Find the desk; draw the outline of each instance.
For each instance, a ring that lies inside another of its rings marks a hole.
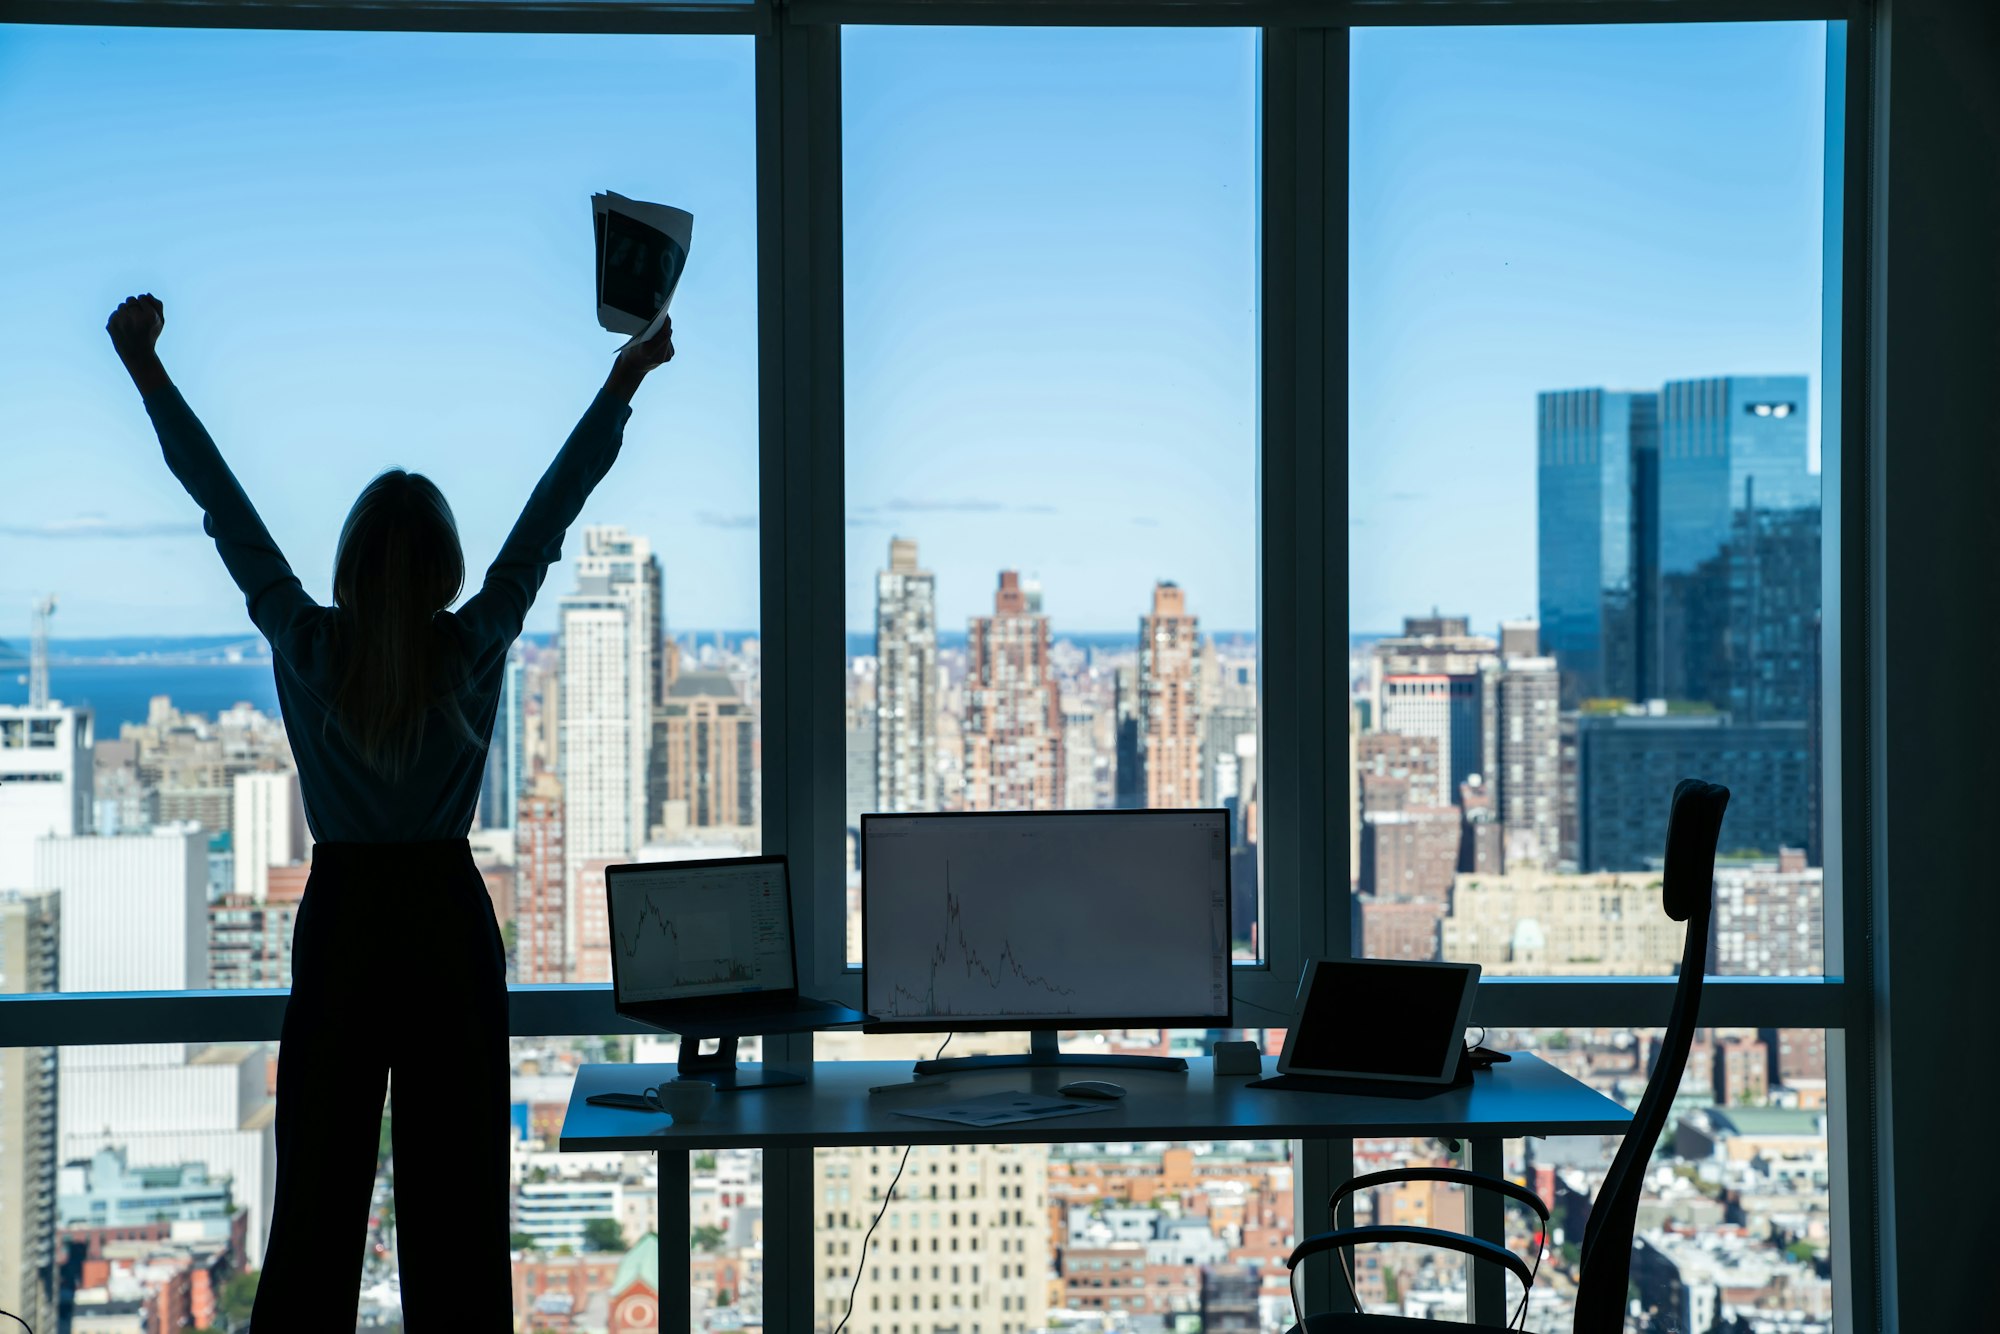
[[[1532,1136],[1623,1134],[1630,1112],[1530,1054],[1517,1053],[1512,1061],[1476,1075],[1473,1084],[1419,1100],[1249,1089],[1247,1077],[1216,1077],[1209,1058],[1193,1059],[1186,1074],[1143,1071],[1100,1072],[1128,1089],[1128,1096],[1090,1114],[985,1129],[897,1116],[895,1111],[1002,1091],[1053,1093],[1062,1082],[1094,1076],[1092,1071],[1015,1069],[954,1074],[947,1085],[870,1096],[867,1088],[909,1079],[909,1062],[824,1062],[797,1070],[810,1076],[804,1085],[718,1095],[702,1122],[673,1126],[660,1114],[591,1106],[584,1100],[600,1092],[633,1091],[675,1076],[669,1065],[586,1065],[577,1074],[558,1142],[562,1151],[659,1150],[663,1298],[675,1291],[687,1251],[671,1240],[688,1235],[688,1150],[751,1147],[765,1149],[766,1328],[774,1334],[809,1334],[812,1292],[783,1294],[800,1320],[770,1310],[772,1290],[785,1282],[786,1268],[772,1266],[773,1251],[790,1252],[811,1227],[810,1151],[819,1147],[924,1144],[1076,1143],[1236,1139],[1458,1138],[1470,1142],[1472,1170],[1499,1175],[1502,1140]],[[1475,1316],[1486,1323],[1505,1323],[1504,1274],[1495,1266],[1476,1261],[1468,1277]],[[1472,1233],[1497,1242],[1503,1239],[1500,1196],[1478,1191],[1470,1202]],[[662,1330],[686,1330],[689,1311],[672,1300],[662,1300]],[[1316,1199],[1300,1210],[1302,1234],[1321,1230]],[[811,1275],[810,1264],[789,1272]]]

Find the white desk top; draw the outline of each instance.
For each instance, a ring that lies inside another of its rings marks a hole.
[[[665,1114],[588,1105],[584,1099],[601,1092],[633,1092],[676,1076],[671,1065],[600,1064],[581,1067],[573,1086],[558,1145],[563,1151],[910,1144],[1106,1142],[1212,1139],[1438,1136],[1468,1139],[1624,1133],[1631,1112],[1529,1053],[1516,1053],[1511,1061],[1475,1075],[1473,1084],[1418,1100],[1251,1089],[1248,1077],[1215,1077],[1209,1058],[1192,1059],[1187,1074],[1129,1070],[1011,1069],[955,1073],[947,1084],[870,1096],[868,1087],[909,1080],[909,1062],[819,1062],[804,1085],[717,1094],[702,1122],[676,1126]],[[1074,1079],[1106,1079],[1126,1087],[1127,1095],[1099,1112],[989,1128],[917,1119],[894,1113],[1008,1090],[1055,1094],[1059,1085]],[[1264,1075],[1275,1073],[1275,1060],[1265,1058]]]

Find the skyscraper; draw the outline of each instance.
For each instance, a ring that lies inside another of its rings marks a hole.
[[[1143,777],[1143,805],[1155,808],[1198,805],[1203,790],[1198,672],[1195,663],[1199,645],[1198,618],[1187,611],[1184,591],[1171,582],[1162,581],[1154,588],[1151,613],[1140,618],[1138,668],[1139,711],[1138,759]]]
[[[1585,871],[1630,871],[1657,865],[1663,856],[1670,795],[1677,780],[1694,774],[1729,787],[1732,793],[1718,845],[1725,856],[1755,853],[1775,857],[1781,848],[1804,848],[1811,824],[1807,769],[1810,755],[1805,722],[1742,723],[1725,714],[1623,714],[1581,716],[1579,734],[1579,868]]]
[[[651,781],[659,800],[655,810],[669,830],[677,826],[711,829],[740,829],[747,843],[756,821],[756,741],[751,710],[728,675],[717,671],[690,671],[679,676],[655,715]]]
[[[964,736],[966,810],[1057,809],[1062,795],[1064,778],[1062,716],[1059,687],[1050,658],[1049,620],[1040,610],[1039,588],[1023,583],[1015,571],[1001,571],[992,616],[971,618],[969,633]]]
[[[1642,692],[1640,626],[1651,618],[1643,603],[1642,549],[1651,539],[1651,530],[1640,530],[1659,432],[1659,397],[1656,393],[1589,388],[1541,393],[1538,397],[1537,532],[1540,619],[1543,643],[1559,664],[1562,702],[1567,708],[1586,698],[1638,698]]]
[[[576,941],[577,872],[590,857],[628,860],[646,838],[655,814],[647,809],[648,749],[653,708],[665,693],[660,637],[660,568],[646,541],[616,526],[591,526],[584,529],[585,548],[576,561],[576,590],[562,599],[560,610],[562,664],[560,773],[565,802],[565,834],[570,880],[566,887],[566,941]]]
[[[1668,382],[1661,391],[1659,417],[1660,574],[1666,576],[1690,572],[1723,548],[1730,538],[1733,515],[1742,509],[1789,510],[1819,507],[1819,479],[1808,470],[1807,379],[1801,375],[1739,376]]]
[[[570,953],[571,963],[566,980],[575,983],[608,983],[612,981],[611,948],[606,868],[614,862],[604,858],[590,858],[580,867],[576,879],[580,891],[577,914],[578,934]]]
[[[1663,584],[1665,623],[1673,637],[1667,677],[1670,698],[1706,703],[1746,721],[1806,721],[1813,713],[1818,685],[1818,626],[1821,604],[1821,514],[1818,508],[1773,510],[1742,508],[1732,517],[1728,541],[1692,572],[1669,577]]]
[[[1483,761],[1483,676],[1497,661],[1497,643],[1491,637],[1469,634],[1465,617],[1406,618],[1404,634],[1376,642],[1370,664],[1375,680],[1375,721],[1379,732],[1435,738],[1438,746],[1438,767],[1433,787],[1411,793],[1412,804],[1442,807],[1454,804],[1460,784],[1480,771]]]
[[[1810,672],[1805,669],[1820,605],[1820,484],[1809,468],[1806,376],[1738,376],[1667,383],[1660,398],[1658,505],[1660,656],[1659,696],[1700,701],[1731,710],[1740,721],[1805,720]]]
[[[1503,626],[1502,642],[1509,650],[1488,673],[1484,685],[1484,770],[1501,832],[1504,866],[1525,864],[1553,868],[1560,859],[1560,693],[1558,661],[1538,654],[1532,623]]]
[[[1113,677],[1114,705],[1113,732],[1113,778],[1115,807],[1119,809],[1138,809],[1144,806],[1144,775],[1140,757],[1140,733],[1142,725],[1142,711],[1137,668],[1135,664],[1115,667]]]
[[[58,1114],[57,1050],[53,1047],[0,1047],[0,1309],[18,1315],[31,1329],[56,1329],[55,1233],[58,1162],[57,1118]],[[57,896],[52,892],[30,893],[0,890],[0,994],[57,991],[60,917]]]
[[[288,769],[237,774],[233,780],[232,827],[234,895],[259,904],[266,900],[270,868],[301,862],[311,841],[307,831],[297,775]]]
[[[916,542],[898,537],[891,542],[889,566],[877,575],[876,650],[878,661],[874,720],[876,804],[883,811],[920,812],[937,809],[937,643],[934,574],[919,567]]]
[[[1237,742],[1246,738],[1254,749],[1258,729],[1256,660],[1252,658],[1226,658],[1213,654],[1204,654],[1200,692],[1203,702],[1201,730],[1202,806],[1221,806],[1229,798],[1225,788],[1233,786],[1237,795],[1247,795],[1248,787],[1240,770],[1231,776],[1233,783],[1224,781],[1225,771],[1237,768]]]
[[[565,805],[562,784],[553,774],[538,774],[519,804],[516,826],[517,897],[516,902],[516,976],[521,983],[555,983],[567,979],[568,919],[566,908],[568,873],[565,839]]]
[[[93,826],[93,721],[91,711],[52,705],[0,705],[0,889],[26,887],[32,882],[36,841],[43,836],[68,836],[88,832]]]
[[[526,760],[527,733],[524,706],[525,674],[519,642],[510,647],[503,671],[501,693],[478,801],[479,826],[486,829],[512,829],[521,797],[525,792],[529,770]]]

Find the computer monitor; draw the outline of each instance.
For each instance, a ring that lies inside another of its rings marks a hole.
[[[1008,1057],[967,1057],[920,1064],[919,1070],[978,1066],[1072,1064],[1186,1069],[1179,1059],[1133,1056],[1055,1055],[1056,1030],[1103,1027],[1228,1027],[1231,1022],[1230,815],[1222,808],[1018,813],[866,814],[862,819],[863,1004],[871,1031],[1028,1030],[1035,1035],[1030,1054]]]
[[[863,1014],[837,1003],[800,996],[787,865],[783,855],[610,865],[605,870],[607,919],[610,934],[614,1009],[622,1015],[681,1035],[679,1074],[712,1082],[720,1092],[803,1083],[801,1078],[772,1069],[740,1070],[735,1063],[738,1037],[804,1031],[861,1022]],[[701,1039],[719,1039],[716,1053],[699,1052]]]
[[[705,861],[625,864],[606,868],[607,915],[613,939],[614,1003],[622,1011],[650,1020],[666,1003],[723,996],[797,992],[786,864],[780,856]]]

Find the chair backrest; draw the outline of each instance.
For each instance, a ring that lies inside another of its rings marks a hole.
[[[1729,791],[1723,786],[1686,778],[1675,787],[1669,819],[1663,878],[1663,903],[1669,918],[1687,923],[1686,940],[1669,1023],[1648,1085],[1592,1208],[1580,1249],[1580,1273],[1573,1334],[1616,1334],[1623,1329],[1636,1214],[1650,1157],[1661,1135],[1684,1072],[1696,1026],[1711,932],[1714,862]]]

